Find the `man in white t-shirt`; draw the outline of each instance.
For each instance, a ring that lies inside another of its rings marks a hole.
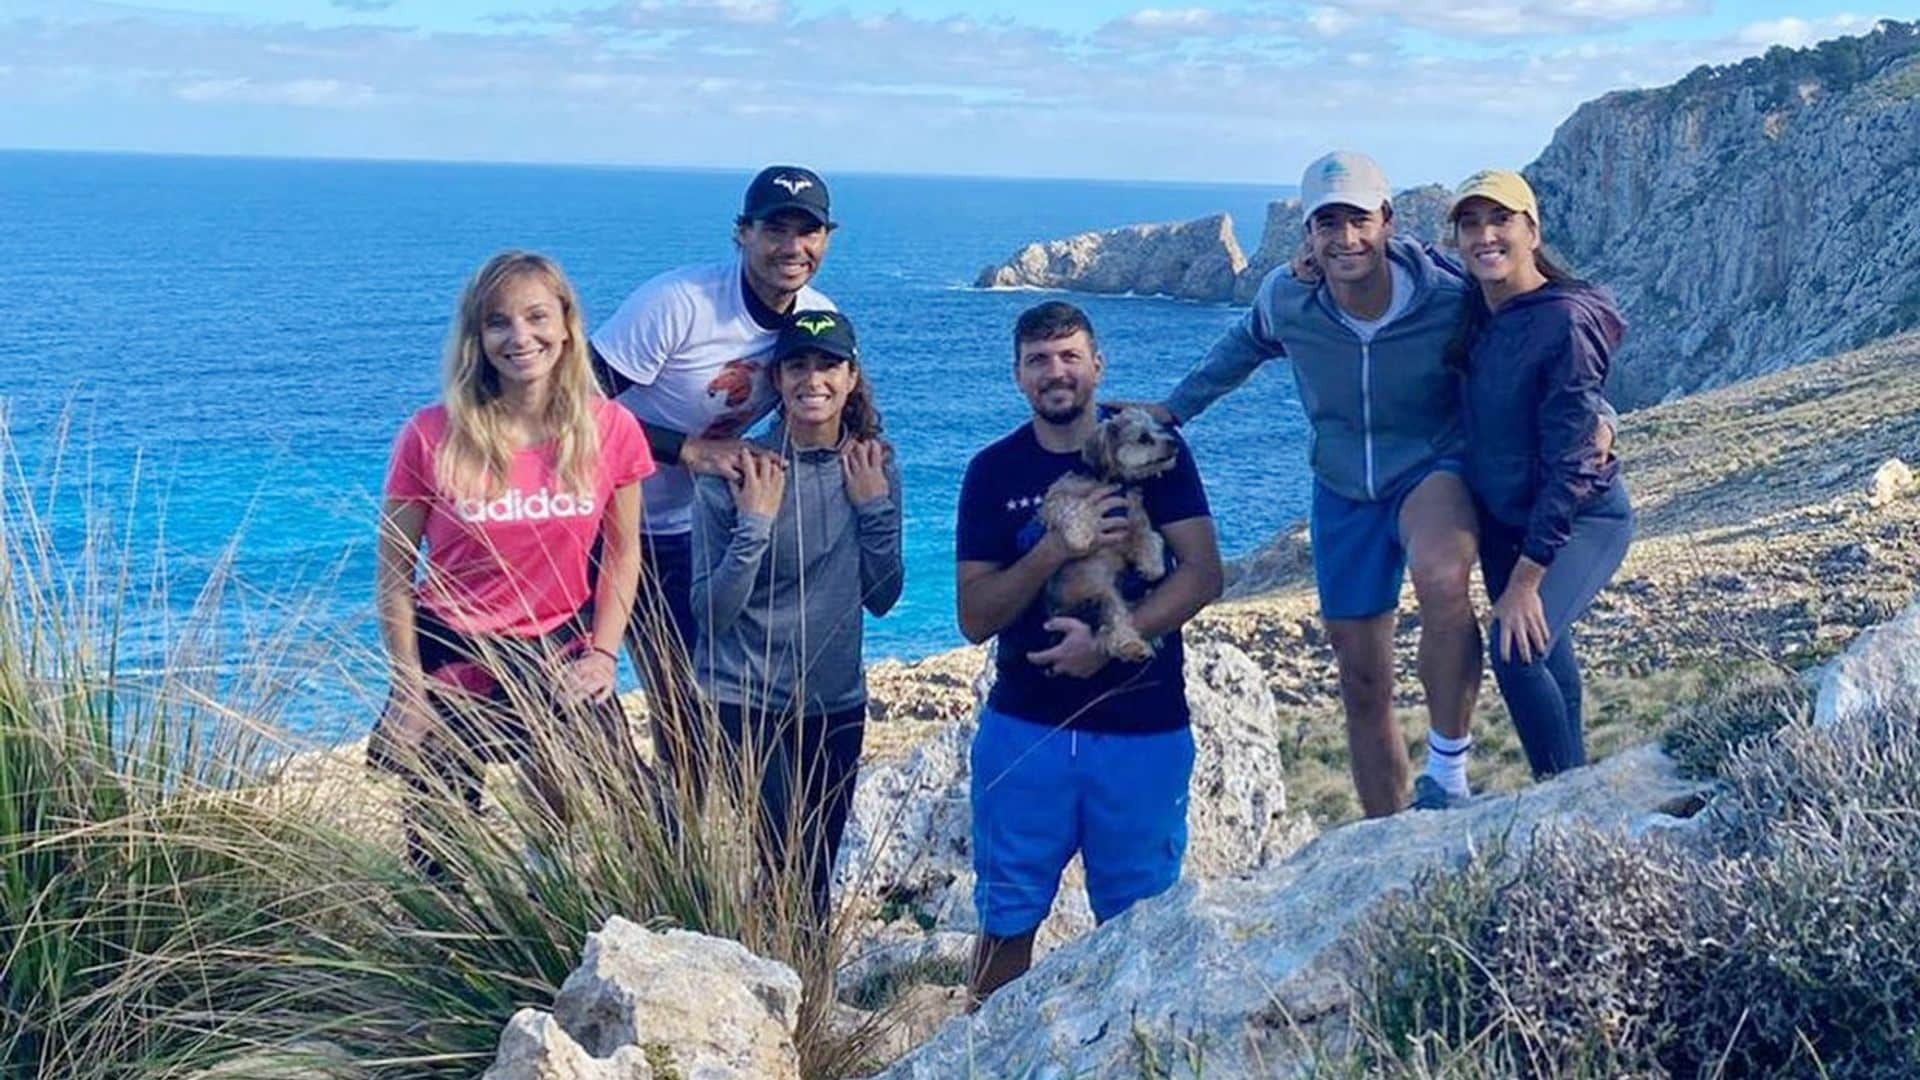
[[[658,759],[671,771],[688,761],[691,734],[674,721],[698,714],[687,657],[696,625],[690,603],[692,474],[707,473],[739,478],[744,455],[756,452],[740,437],[771,410],[777,397],[765,370],[784,315],[798,309],[835,309],[830,299],[809,286],[826,255],[834,225],[825,182],[813,171],[789,165],[763,169],[748,186],[735,226],[736,259],[673,269],[642,284],[591,337],[596,370],[606,391],[640,420],[660,470],[643,484],[645,579],[629,638],[647,688]]]

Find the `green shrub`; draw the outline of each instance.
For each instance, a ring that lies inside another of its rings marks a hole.
[[[1769,737],[1748,729],[1754,709],[1732,707],[1738,700],[1775,706],[1801,701],[1783,683],[1739,687],[1714,717],[1699,717],[1687,746],[1709,748],[1729,789],[1690,833],[1630,839],[1583,833],[1544,833],[1522,854],[1491,853],[1458,873],[1431,877],[1409,898],[1386,908],[1364,933],[1362,1043],[1367,1067],[1410,1074],[1675,1075],[1888,1077],[1920,1075],[1920,806],[1920,725],[1912,715],[1882,717],[1822,732],[1796,714]]]
[[[1699,701],[1682,706],[1662,738],[1663,748],[1677,763],[1685,775],[1700,778],[1719,778],[1733,753],[1772,734],[1789,723],[1806,721],[1811,715],[1812,695],[1794,674],[1771,666],[1734,672],[1725,684]]]

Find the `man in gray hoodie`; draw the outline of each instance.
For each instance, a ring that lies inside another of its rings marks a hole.
[[[1467,587],[1478,544],[1475,511],[1461,476],[1464,447],[1456,378],[1443,364],[1446,347],[1458,328],[1468,293],[1457,272],[1431,258],[1423,246],[1393,235],[1391,191],[1378,165],[1362,154],[1331,153],[1308,166],[1301,186],[1306,242],[1321,279],[1302,283],[1284,265],[1266,276],[1247,314],[1221,337],[1203,363],[1178,384],[1160,409],[1174,423],[1190,421],[1271,358],[1289,358],[1312,431],[1311,466],[1315,479],[1310,528],[1321,609],[1337,659],[1356,788],[1367,816],[1389,815],[1404,806],[1410,765],[1392,716],[1393,638],[1402,577],[1410,572],[1420,612],[1419,670],[1431,718],[1428,765],[1414,786],[1414,806],[1440,809],[1469,794],[1466,778],[1470,718],[1480,679],[1480,637]]]

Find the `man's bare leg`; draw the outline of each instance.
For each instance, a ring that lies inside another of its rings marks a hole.
[[[1016,937],[1002,938],[981,934],[977,937],[969,986],[970,994],[969,1011],[975,1010],[998,988],[1025,973],[1030,968],[1035,932],[1030,932]]]
[[[1478,532],[1476,512],[1465,484],[1457,475],[1442,471],[1427,476],[1403,502],[1399,525],[1420,612],[1421,630],[1418,653],[1419,674],[1425,690],[1432,730],[1453,740],[1467,737],[1482,673],[1482,642],[1469,591],[1472,567],[1477,557]]]
[[[1337,661],[1355,787],[1366,817],[1381,817],[1396,813],[1405,803],[1410,767],[1405,745],[1392,716],[1394,612],[1367,619],[1329,619],[1326,623]]]

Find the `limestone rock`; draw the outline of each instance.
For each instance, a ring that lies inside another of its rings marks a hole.
[[[1688,801],[1697,806],[1704,785],[1682,779],[1656,747],[1642,747],[1511,796],[1484,796],[1455,811],[1398,815],[1332,830],[1282,864],[1242,880],[1191,879],[1049,956],[1024,977],[1002,989],[978,1013],[951,1021],[928,1043],[882,1075],[893,1080],[978,1076],[1135,1075],[1140,1070],[1138,1043],[1192,1038],[1204,1046],[1206,1076],[1274,1076],[1307,1071],[1312,1046],[1337,1045],[1344,1033],[1355,966],[1351,935],[1382,900],[1407,888],[1424,871],[1461,863],[1473,848],[1502,837],[1524,849],[1539,829],[1586,824],[1609,830],[1640,830],[1671,821],[1661,811]]]
[[[1638,406],[1796,365],[1920,324],[1920,162],[1920,33],[1915,24],[1885,23],[1875,32],[1799,50],[1777,49],[1735,65],[1699,69],[1669,88],[1614,92],[1577,109],[1526,173],[1540,199],[1545,235],[1584,274],[1616,292],[1631,328],[1616,358],[1609,392],[1622,405]]]
[[[552,1015],[529,1007],[516,1013],[503,1033],[495,1061],[481,1080],[653,1080],[654,1075],[643,1050],[637,1047],[623,1047],[607,1059],[596,1058],[574,1041]]]
[[[588,939],[580,965],[563,984],[551,1015],[528,1009],[516,1015],[505,1033],[489,1080],[641,1080],[659,1073],[695,1080],[778,1080],[800,1076],[795,1036],[802,983],[786,966],[756,956],[737,943],[680,930],[654,933],[616,915]]]
[[[1894,620],[1862,632],[1844,653],[1826,666],[1820,673],[1814,715],[1815,723],[1826,728],[1878,712],[1920,715],[1920,602],[1915,602]]]
[[[1136,225],[1104,232],[1090,232],[1062,240],[1028,245],[1004,264],[983,269],[975,282],[978,288],[1052,288],[1094,293],[1132,293],[1195,300],[1216,300],[1231,296],[1235,277],[1247,264],[1237,242],[1229,215],[1221,214],[1177,224]]]
[[[1911,468],[1899,458],[1892,458],[1880,465],[1874,473],[1868,492],[1868,505],[1876,509],[1906,495],[1914,489],[1917,480]]]

